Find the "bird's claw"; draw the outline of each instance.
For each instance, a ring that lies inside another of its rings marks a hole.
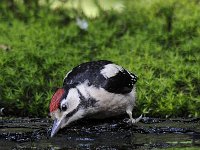
[[[134,124],[138,122],[142,119],[142,117],[144,116],[140,115],[141,116],[135,119],[132,118],[131,120],[130,118],[128,122]]]

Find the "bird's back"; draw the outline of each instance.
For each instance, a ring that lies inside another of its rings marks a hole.
[[[137,80],[137,78],[134,74],[130,73],[126,70],[110,61],[102,60],[99,61],[87,62],[79,65],[72,69],[65,78],[64,81],[63,86],[66,86],[75,87],[78,85],[87,81],[89,86],[93,86],[99,88],[99,87],[103,88],[109,92],[123,94],[131,92],[134,84]]]
[[[102,61],[96,61],[83,63],[73,68],[68,74],[65,78],[64,81],[63,86],[67,85],[71,85],[75,86],[81,83],[84,83],[87,79],[89,83],[89,84],[93,85],[97,87],[99,87],[101,84],[103,79],[104,80],[106,79],[100,74],[100,70],[103,69],[104,66],[108,64],[111,64],[112,62],[104,60],[100,60]]]

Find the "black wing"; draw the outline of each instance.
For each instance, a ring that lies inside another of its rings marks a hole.
[[[104,83],[103,88],[110,92],[119,94],[123,94],[130,93],[132,90],[134,85],[137,81],[137,76],[131,73],[130,73],[124,69],[120,71],[116,74],[116,75],[112,77],[107,79]]]

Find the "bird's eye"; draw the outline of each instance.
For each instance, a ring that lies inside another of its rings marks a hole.
[[[67,107],[64,103],[61,108],[62,111],[66,111],[67,109]]]

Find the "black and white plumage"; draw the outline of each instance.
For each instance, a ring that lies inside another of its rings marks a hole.
[[[138,122],[142,118],[132,119],[132,111],[135,104],[135,99],[136,93],[135,88],[135,84],[137,81],[137,76],[124,69],[124,68],[111,62],[111,61],[102,60],[100,61],[96,61],[84,63],[74,68],[68,72],[64,79],[63,86],[62,88],[57,90],[57,91],[53,96],[50,105],[50,114],[54,120],[54,124],[52,130],[51,137],[56,134],[59,129],[64,127],[72,122],[85,117],[102,118],[110,117],[115,116],[126,113],[128,114],[132,123]]]

